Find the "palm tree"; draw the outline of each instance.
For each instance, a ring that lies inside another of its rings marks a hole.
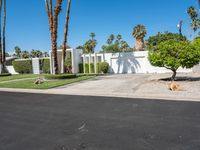
[[[2,61],[3,57],[2,50],[2,40],[1,31],[1,27],[2,13],[2,0],[0,0],[0,65],[2,65]],[[1,70],[0,74],[1,72],[2,74],[2,67],[4,66],[1,66],[0,70]]]
[[[194,32],[195,35],[195,32],[199,29],[200,25],[200,21],[198,17],[198,13],[194,6],[190,6],[187,11],[188,14],[191,20],[191,28]]]
[[[147,33],[146,29],[144,25],[139,25],[141,24],[137,25],[138,26],[134,27],[132,34],[132,35],[136,40],[136,50],[143,50],[144,48],[144,37],[145,37]]]
[[[18,58],[22,57],[21,56],[21,48],[17,46],[13,49],[15,49],[15,53]]]
[[[122,38],[123,37],[119,34],[115,37],[117,38],[115,42],[115,44],[120,44],[120,42]]]
[[[58,68],[57,51],[57,38],[58,22],[58,17],[61,11],[61,8],[63,0],[56,0],[56,4],[53,12],[52,0],[45,0],[47,14],[49,22],[50,31],[51,35],[52,47],[53,65],[53,74],[58,74]]]
[[[91,32],[90,36],[93,41],[96,35],[94,32]]]
[[[121,41],[121,48],[123,52],[128,51],[130,48],[127,42],[125,41]]]
[[[108,39],[107,42],[108,46],[109,45],[113,44],[113,42],[115,38],[114,34],[111,34]]]
[[[190,6],[187,11],[187,12],[190,17],[192,21],[196,19],[198,16],[198,14],[194,6]]]
[[[68,5],[66,15],[66,19],[64,33],[64,40],[63,44],[62,59],[62,68],[61,73],[65,73],[66,72],[65,67],[66,52],[67,47],[67,43],[68,39],[67,40],[68,32],[69,22],[70,12],[71,4],[71,0],[68,0]]]
[[[4,17],[3,22],[4,20],[3,25],[3,61],[2,59],[3,65],[3,70],[6,71],[5,68],[6,70],[5,66],[6,68],[6,0],[4,0]]]

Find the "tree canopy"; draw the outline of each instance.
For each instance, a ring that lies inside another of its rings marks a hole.
[[[187,38],[184,36],[177,33],[166,32],[164,33],[159,33],[154,36],[148,37],[150,38],[146,41],[147,49],[150,50],[155,50],[160,43],[170,40],[177,41],[187,41]]]
[[[197,65],[200,61],[200,39],[197,39],[193,42],[184,41],[180,41],[173,39],[159,43],[156,47],[156,50],[151,50],[149,53],[149,58],[150,62],[153,66],[164,67],[171,70],[173,73],[172,80],[175,80],[177,70],[181,67],[184,68],[191,68],[195,65]]]

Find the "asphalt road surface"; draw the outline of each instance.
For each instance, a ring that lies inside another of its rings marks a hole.
[[[69,96],[53,95],[13,93],[0,92],[0,150],[200,150],[200,102],[181,102],[157,100],[129,99],[119,98],[94,97],[80,96]]]

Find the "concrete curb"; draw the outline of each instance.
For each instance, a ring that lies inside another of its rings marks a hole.
[[[179,97],[173,97],[159,96],[149,95],[143,96],[137,95],[131,94],[133,95],[121,94],[94,94],[84,93],[78,94],[70,93],[66,93],[51,91],[51,89],[49,90],[39,90],[27,89],[23,89],[5,88],[0,88],[0,92],[20,93],[24,93],[39,94],[60,95],[67,95],[82,96],[86,96],[103,97],[109,97],[124,98],[128,98],[133,99],[131,98],[144,99],[162,100],[179,101],[189,101],[200,102],[200,98],[198,97],[187,97],[183,98]]]

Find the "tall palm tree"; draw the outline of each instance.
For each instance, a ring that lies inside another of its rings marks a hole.
[[[3,56],[2,51],[2,40],[1,31],[1,27],[2,13],[2,0],[0,0],[0,65],[2,65],[2,61]],[[0,70],[2,71],[2,66],[1,66]],[[0,71],[0,73],[1,73],[1,72]]]
[[[115,45],[116,44],[120,44],[120,42],[122,38],[122,37],[119,33],[116,37]]]
[[[136,40],[136,50],[143,50],[144,48],[144,37],[145,37],[147,33],[146,29],[144,25],[142,25],[138,24],[140,25],[135,26],[133,30],[132,35]]]
[[[94,32],[91,32],[90,36],[93,41],[96,35]]]
[[[187,10],[187,12],[191,20],[191,28],[193,31],[195,35],[195,32],[199,29],[200,25],[200,21],[198,17],[198,13],[194,6],[190,6]]]
[[[68,39],[67,40],[68,32],[69,22],[70,12],[71,4],[71,0],[68,0],[68,5],[66,15],[66,19],[64,33],[64,40],[63,44],[62,59],[62,68],[61,73],[65,73],[66,72],[65,65],[66,51],[67,47],[67,43]]]
[[[6,63],[6,0],[4,0],[4,17],[3,22],[4,20],[3,25],[3,61],[2,59],[3,63],[3,70],[6,71],[6,67],[5,69],[6,65],[5,67]]]
[[[190,17],[192,21],[196,19],[198,16],[198,14],[194,6],[190,6],[187,10],[187,12]]]
[[[117,40],[120,41],[121,41],[122,37],[122,35],[118,34],[117,36]]]
[[[127,42],[125,41],[121,41],[121,48],[123,52],[124,52],[130,49],[130,48]]]
[[[63,0],[56,0],[56,4],[53,12],[52,0],[45,0],[47,14],[49,22],[49,24],[51,35],[52,48],[53,64],[53,74],[58,74],[58,68],[57,51],[57,38],[58,22],[58,17],[61,11],[61,8]]]
[[[108,39],[107,42],[108,46],[109,45],[113,44],[114,38],[115,40],[115,35],[113,34],[111,34]]]

